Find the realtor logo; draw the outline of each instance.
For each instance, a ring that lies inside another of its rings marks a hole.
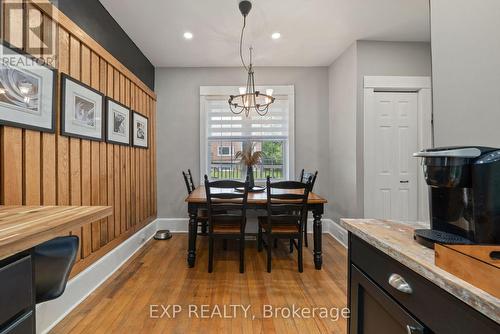
[[[43,9],[39,8],[33,3],[28,5],[21,0],[4,0],[0,15],[1,19],[2,39],[13,47],[20,49],[34,57],[42,59],[47,64],[55,67],[55,63],[57,54],[57,27],[55,23],[58,20],[52,10],[53,7],[43,3]],[[56,1],[51,2],[56,5]]]

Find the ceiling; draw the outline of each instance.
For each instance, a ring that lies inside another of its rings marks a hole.
[[[253,0],[253,7],[247,19],[247,29],[245,35],[245,49],[252,45],[254,49],[254,65],[259,66],[329,66],[354,40],[413,41],[429,41],[430,35],[428,0]],[[240,31],[243,19],[238,9],[238,0],[99,0],[148,58],[157,67],[183,67],[240,66],[238,51]],[[187,31],[193,32],[193,40],[185,40],[182,35]],[[277,40],[271,40],[272,32],[280,32],[282,37]]]

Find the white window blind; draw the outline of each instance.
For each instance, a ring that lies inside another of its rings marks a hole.
[[[248,117],[243,114],[235,115],[230,111],[226,96],[212,96],[206,99],[207,123],[207,138],[210,140],[230,140],[241,139],[254,140],[277,139],[287,139],[289,132],[288,126],[289,122],[289,102],[287,97],[276,97],[275,101],[271,106],[268,113],[263,116],[259,116],[255,111],[251,111]]]
[[[254,167],[254,178],[263,182],[268,175],[274,179],[285,179],[293,177],[290,172],[293,168],[293,109],[294,103],[293,86],[280,86],[274,89],[275,102],[271,104],[268,113],[262,116],[251,110],[248,117],[243,113],[237,115],[231,112],[228,103],[229,95],[238,91],[238,87],[200,87],[200,158],[201,176],[207,174],[212,179],[244,179],[247,170],[235,159],[235,154],[243,148],[245,144],[252,143],[254,150],[263,151],[263,157],[261,163]],[[231,154],[221,154],[220,147],[226,147],[224,153],[229,152]]]

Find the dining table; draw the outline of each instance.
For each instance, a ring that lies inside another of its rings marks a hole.
[[[188,205],[189,222],[188,231],[188,247],[187,262],[189,267],[194,267],[196,259],[196,243],[198,228],[197,218],[199,209],[207,209],[207,202],[206,191],[204,186],[198,186],[188,196],[185,200]],[[324,212],[324,207],[327,202],[325,198],[313,192],[310,192],[307,200],[308,209],[313,215],[313,256],[315,267],[319,271],[322,267],[322,216]],[[259,192],[249,192],[247,202],[247,210],[266,210],[267,202],[267,191],[261,191]],[[295,191],[282,189],[281,192],[286,193]],[[228,191],[226,188],[224,192]],[[239,191],[235,189],[234,192]]]

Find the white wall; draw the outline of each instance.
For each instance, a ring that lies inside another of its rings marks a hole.
[[[329,68],[329,112],[330,134],[329,146],[330,156],[330,179],[331,183],[329,197],[332,201],[331,208],[332,219],[338,222],[341,217],[356,217],[359,211],[356,188],[356,117],[357,103],[356,99],[357,89],[357,60],[356,43],[353,43]]]
[[[500,147],[500,132],[498,128],[500,118],[500,0],[431,0],[431,27],[433,70],[433,89],[434,133],[436,146],[459,145],[480,145]]]
[[[199,173],[199,87],[205,85],[229,85],[242,86],[246,81],[246,72],[240,68],[157,68],[155,85],[158,98],[157,132],[158,136],[158,218],[181,218],[187,216],[187,207],[183,200],[186,196],[186,190],[180,171],[191,168],[197,184]],[[295,161],[296,175],[302,168],[319,170],[318,180],[314,190],[326,196],[329,188],[328,158],[329,154],[327,147],[328,139],[328,71],[326,67],[256,67],[255,72],[256,84],[271,85],[295,85]]]
[[[357,74],[358,76],[357,85],[357,161],[358,161],[356,173],[357,177],[357,199],[359,203],[364,203],[364,166],[363,162],[364,142],[364,93],[363,89],[364,81],[364,76],[431,76],[431,50],[430,43],[422,42],[393,42],[371,41],[357,41],[357,57],[358,61]],[[364,214],[364,209],[361,204],[358,214],[361,218]]]
[[[431,76],[430,44],[414,42],[395,42],[357,41],[346,50],[329,68],[330,96],[329,114],[330,118],[330,146],[331,158],[330,163],[331,185],[329,195],[332,201],[332,218],[336,221],[341,217],[363,217],[364,190],[363,179],[364,172],[363,151],[364,112],[363,99],[363,77],[370,75],[405,76]]]

